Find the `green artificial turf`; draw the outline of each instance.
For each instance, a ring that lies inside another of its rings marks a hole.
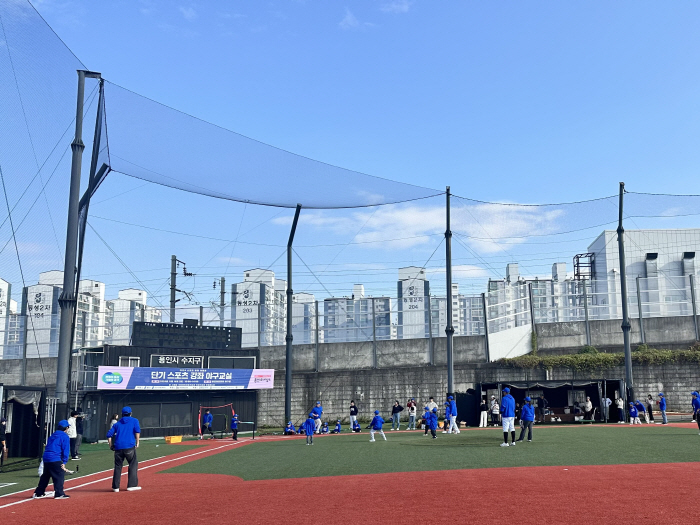
[[[66,475],[66,480],[113,468],[114,464],[114,454],[106,443],[97,444],[82,444],[80,448],[82,459],[78,461],[69,460],[67,468],[73,470],[79,465],[79,471],[73,475]],[[39,479],[36,467],[28,469],[0,473],[0,487],[7,482],[14,484],[0,488],[0,496],[30,488],[35,488]],[[145,460],[198,448],[197,445],[192,446],[182,445],[166,445],[163,439],[156,440],[142,440],[137,451],[137,456],[140,463]],[[104,473],[105,478],[110,473]],[[126,473],[126,461],[124,471]]]
[[[229,474],[248,480],[256,480],[417,471],[528,466],[589,465],[681,462],[696,461],[700,450],[700,437],[697,430],[656,425],[632,428],[613,425],[588,425],[557,428],[534,428],[533,442],[518,443],[515,447],[499,447],[503,437],[501,429],[464,430],[458,435],[439,434],[436,440],[415,432],[387,432],[386,442],[377,434],[375,443],[370,443],[368,430],[358,434],[315,437],[313,446],[307,446],[304,439],[292,439],[248,445],[172,468],[165,472]]]

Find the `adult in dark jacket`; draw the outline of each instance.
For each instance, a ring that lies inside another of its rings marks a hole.
[[[76,423],[76,432],[75,455],[80,456],[79,450],[82,442],[82,438],[84,429],[84,421],[85,415],[82,413],[82,409],[78,407],[77,409],[77,413],[75,417]]]
[[[404,410],[404,409],[399,403],[396,399],[392,409],[392,430],[400,430],[400,412]]]
[[[545,419],[545,411],[549,404],[547,400],[545,398],[543,394],[540,394],[538,401],[537,414],[538,412],[540,422],[544,423]]]
[[[48,439],[42,458],[44,469],[39,481],[39,483],[32,497],[36,499],[41,498],[49,497],[51,493],[45,493],[50,479],[54,482],[54,499],[66,499],[70,497],[64,493],[63,489],[66,464],[70,458],[70,439],[66,432],[69,426],[68,420],[60,420],[57,426],[57,429]]]
[[[355,423],[357,420],[358,411],[358,407],[355,405],[355,401],[351,399],[349,411],[350,409],[350,426],[354,431]]]
[[[107,438],[111,449],[114,450],[114,461],[115,459],[112,488],[113,492],[119,492],[120,488],[121,474],[124,460],[128,461],[128,478],[127,491],[134,491],[142,489],[138,484],[138,463],[136,450],[139,446],[140,434],[141,431],[138,419],[132,417],[132,412],[131,408],[127,406],[122,409],[122,417],[110,429],[107,434]]]
[[[202,417],[202,425],[200,434],[199,439],[203,439],[203,434],[208,431],[211,436],[211,440],[215,438],[212,428],[213,419],[213,415],[211,414],[209,409],[206,409]]]
[[[534,408],[531,403],[531,398],[527,396],[523,405],[521,409],[521,432],[518,441],[521,442],[523,441],[525,434],[527,428],[528,431],[528,442],[532,442],[532,429],[535,417],[535,412]]]

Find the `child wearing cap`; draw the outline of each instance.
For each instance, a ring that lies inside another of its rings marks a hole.
[[[444,406],[445,413],[444,417],[442,434],[443,433],[450,433],[449,430],[451,413],[450,410],[450,405],[448,401],[445,401]]]
[[[48,439],[42,458],[44,469],[32,498],[35,499],[50,497],[51,493],[46,491],[50,478],[53,482],[54,488],[54,499],[69,499],[63,489],[66,465],[70,457],[70,439],[66,431],[67,431],[71,424],[66,420],[60,420],[57,426],[57,429]]]
[[[323,422],[321,432],[323,434],[329,434],[330,431],[329,428],[328,422]]]
[[[630,426],[636,423],[641,425],[641,422],[638,416],[638,411],[634,403],[635,402],[630,401],[629,404]]]
[[[236,441],[237,441],[238,427],[239,419],[237,414],[234,414],[231,420],[230,427],[232,431],[232,439]]]
[[[699,429],[700,427],[700,394],[696,391],[691,393],[692,397],[693,417],[693,421],[697,421]]]
[[[335,427],[331,432],[331,433],[335,433],[337,434],[341,433],[342,430],[341,421],[342,420],[338,419]]]
[[[649,424],[649,419],[648,415],[644,406],[639,400],[635,400],[634,405],[638,412],[638,414],[642,414],[644,418],[646,423]],[[640,420],[641,422],[641,417]]]
[[[430,419],[430,414],[431,410],[427,405],[425,408],[424,406],[423,422],[425,433],[424,431],[424,436],[427,436],[430,429],[429,423]]]
[[[316,414],[312,412],[304,423],[304,431],[306,435],[306,445],[313,445],[313,437],[315,430],[315,426]]]
[[[361,427],[358,421],[356,419],[353,421],[353,425],[352,432],[359,433],[361,432]]]
[[[659,410],[662,416],[662,424],[666,425],[667,423],[666,408],[666,399],[663,393],[659,393],[658,396],[660,398],[658,404],[659,402]]]
[[[525,401],[521,409],[521,432],[518,441],[522,442],[524,438],[526,430],[528,431],[528,442],[532,442],[532,430],[535,417],[535,409],[531,403],[531,399],[528,395],[524,400]]]
[[[437,439],[436,432],[438,425],[438,412],[436,407],[429,411],[427,415],[428,417],[427,421],[428,423],[426,428],[429,428],[433,439]]]
[[[289,421],[285,428],[284,433],[284,435],[294,435],[296,434],[296,430],[292,422],[293,421]]]
[[[371,422],[370,427],[370,442],[375,442],[374,436],[375,432],[379,432],[386,442],[387,439],[383,431],[383,427],[384,421],[379,414],[379,410],[375,410],[374,414],[375,414]]]
[[[515,400],[510,394],[510,389],[506,386],[503,390],[505,395],[502,397],[500,410],[502,417],[502,425],[504,438],[504,442],[500,446],[505,447],[509,446],[508,441],[508,432],[511,432],[511,442],[510,446],[515,446],[515,429],[514,425],[515,413]]]

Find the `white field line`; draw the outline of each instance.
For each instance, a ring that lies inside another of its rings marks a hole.
[[[197,452],[183,456],[167,460],[141,468],[139,468],[139,471],[148,469],[153,467],[180,460],[217,450],[237,445],[248,441],[252,441],[252,439],[245,441],[240,441],[224,445],[214,448],[209,448],[205,450],[201,450]],[[79,488],[103,481],[111,480],[112,476],[111,476],[84,483],[76,486],[65,488],[65,491],[73,490]],[[27,502],[34,500],[30,498],[0,506],[0,509]],[[110,469],[86,475],[79,478],[72,478],[75,480],[107,472],[113,471],[113,469]],[[2,496],[0,497],[5,497],[13,495],[20,494],[24,492],[32,491],[35,489],[27,489]],[[143,461],[152,461],[157,459],[161,459],[167,456],[163,456]],[[123,476],[128,474],[128,470],[122,473]]]

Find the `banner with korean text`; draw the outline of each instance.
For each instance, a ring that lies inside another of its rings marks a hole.
[[[213,369],[133,367],[100,366],[98,372],[98,390],[226,390],[249,389],[269,389],[274,387],[274,369]]]

